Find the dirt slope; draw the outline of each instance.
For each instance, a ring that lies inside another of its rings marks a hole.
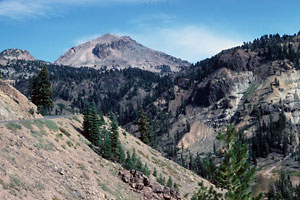
[[[63,199],[130,199],[134,200],[143,198],[129,189],[129,186],[122,182],[117,175],[121,167],[117,164],[113,163],[102,158],[89,148],[87,140],[80,134],[81,128],[81,116],[77,116],[69,119],[43,120],[37,120],[33,122],[13,123],[4,125],[0,125],[0,144],[1,148],[0,155],[0,199],[48,199],[52,200]],[[170,174],[179,185],[181,195],[194,192],[198,182],[203,180],[193,173],[162,157],[161,154],[145,145],[140,141],[129,134],[123,135],[124,130],[120,129],[120,135],[122,143],[128,151],[135,148],[138,155],[142,158],[143,162],[147,162],[151,170],[155,167],[158,169],[158,173],[162,173],[167,179]]]
[[[0,80],[0,120],[13,120],[24,119],[41,118],[41,115],[35,114],[37,113],[37,109],[35,105],[29,101],[26,97],[13,87],[7,82]]]

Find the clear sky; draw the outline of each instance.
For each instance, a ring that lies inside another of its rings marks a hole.
[[[293,34],[300,31],[300,0],[295,0],[0,0],[0,51],[9,48],[18,48],[28,50],[35,58],[53,62],[68,49],[79,44],[107,33],[114,33],[120,35],[128,35],[137,41],[149,47],[192,62],[198,61],[211,56],[224,49],[238,45],[245,41],[249,41],[266,34],[274,33],[285,34]]]

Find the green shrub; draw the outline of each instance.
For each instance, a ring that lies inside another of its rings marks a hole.
[[[55,122],[54,122],[50,120],[47,120],[43,121],[43,122],[49,130],[53,130],[51,131],[57,132],[59,129]]]
[[[59,127],[59,129],[62,133],[68,137],[70,137],[70,133],[63,128],[61,127]]]
[[[67,141],[67,145],[70,147],[74,146],[72,145],[74,144],[70,141]]]
[[[33,108],[32,107],[29,111],[30,114],[33,115],[34,115],[34,111],[35,112]]]
[[[16,123],[10,123],[6,124],[7,128],[11,130],[16,131],[17,129],[20,130],[22,129],[22,126]]]

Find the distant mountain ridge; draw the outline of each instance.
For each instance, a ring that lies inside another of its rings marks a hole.
[[[23,60],[32,61],[36,60],[27,50],[15,49],[6,49],[0,53],[0,64],[7,64],[8,61],[17,60]]]
[[[130,67],[134,67],[154,72],[176,72],[185,67],[190,66],[189,62],[176,58],[165,53],[148,48],[137,42],[128,36],[123,36],[121,37],[114,34],[105,34],[105,35],[70,49],[64,54],[57,59],[54,63],[60,65],[66,65],[76,67],[86,66],[91,68],[108,70],[111,69],[122,69]]]

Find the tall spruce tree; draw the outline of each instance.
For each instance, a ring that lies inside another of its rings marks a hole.
[[[152,144],[152,128],[149,122],[149,120],[147,116],[143,110],[140,111],[140,115],[137,125],[138,123],[138,130],[140,133],[140,137],[141,141],[142,141],[146,144],[151,146]]]
[[[113,155],[112,150],[111,137],[109,133],[106,129],[103,129],[104,140],[103,149],[103,157],[107,159],[111,160]]]
[[[118,160],[120,156],[119,153],[118,148],[119,138],[118,123],[116,115],[113,112],[110,117],[111,122],[110,126],[111,125],[110,133],[111,137],[111,147],[113,154],[115,160]]]
[[[254,197],[252,193],[249,189],[250,183],[256,171],[255,167],[251,168],[249,162],[249,156],[248,152],[247,145],[242,143],[238,138],[238,134],[235,129],[233,125],[229,125],[225,133],[223,134],[219,132],[217,139],[221,141],[222,145],[223,159],[215,175],[215,179],[217,183],[217,187],[223,188],[227,190],[223,198],[220,198],[220,194],[216,192],[211,188],[207,188],[202,185],[198,193],[193,196],[193,200],[208,199],[215,199],[238,200],[247,200],[262,199],[262,195]]]
[[[85,137],[89,140],[89,135],[91,126],[90,123],[90,116],[91,110],[90,105],[89,103],[85,101],[84,103],[83,114],[83,133]]]
[[[52,95],[51,88],[51,84],[49,80],[48,71],[46,66],[42,66],[42,68],[38,75],[33,77],[31,84],[30,93],[31,101],[37,106],[40,113],[44,115],[46,114],[50,114],[50,110],[52,109],[53,105]]]
[[[92,105],[90,116],[90,120],[89,124],[90,126],[90,130],[89,134],[90,140],[92,144],[97,146],[99,145],[98,141],[99,141],[100,134],[100,130],[99,128],[100,124],[100,120],[98,114],[95,102],[93,102]]]

